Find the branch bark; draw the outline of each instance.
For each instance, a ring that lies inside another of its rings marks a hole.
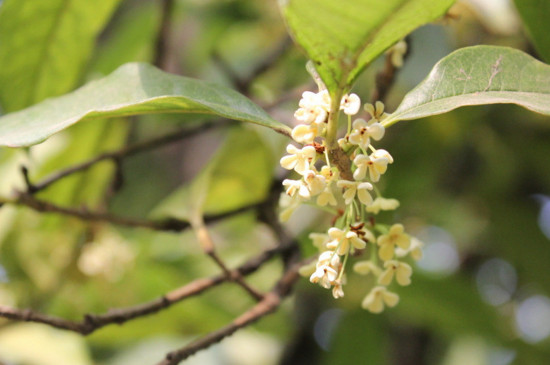
[[[287,269],[282,277],[270,292],[266,294],[262,300],[234,320],[228,325],[197,340],[180,349],[168,353],[165,358],[157,365],[175,365],[201,350],[205,349],[231,335],[240,329],[246,327],[278,309],[283,299],[290,294],[292,288],[299,277],[298,272],[303,263],[299,262],[292,265]]]
[[[19,309],[0,305],[0,317],[8,318],[15,321],[34,322],[46,324],[52,327],[72,331],[84,335],[88,335],[105,326],[116,323],[120,325],[130,320],[158,312],[186,299],[200,294],[209,289],[228,281],[228,275],[223,274],[207,278],[198,279],[188,284],[174,290],[154,300],[133,306],[124,308],[113,309],[103,314],[85,314],[82,321],[71,321],[58,317],[51,316],[33,311],[29,309]],[[246,276],[254,272],[275,255],[295,245],[295,242],[287,242],[281,246],[267,250],[231,271],[232,275]]]

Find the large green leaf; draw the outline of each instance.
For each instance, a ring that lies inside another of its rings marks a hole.
[[[5,111],[12,111],[24,108],[48,97],[60,95],[69,91],[74,87],[80,76],[82,68],[88,58],[98,34],[102,29],[120,0],[42,0],[38,1],[28,0],[5,0],[0,7],[0,104]]]
[[[438,62],[427,77],[418,86],[408,93],[395,112],[386,119],[383,124],[389,126],[401,120],[410,120],[444,113],[462,106],[502,103],[513,103],[542,114],[550,115],[550,66],[540,62],[521,51],[505,47],[487,46],[475,46],[461,49],[452,53]]]
[[[317,70],[329,90],[334,93],[337,89],[346,89],[352,84],[363,68],[371,62],[389,47],[404,37],[416,28],[441,16],[455,0],[339,0],[287,0],[282,2],[285,17],[296,42],[302,46],[310,59],[314,62]]]
[[[21,147],[35,144],[81,120],[102,117],[110,117],[151,113],[202,113],[218,115],[227,118],[254,123],[271,128],[280,133],[288,134],[290,128],[274,120],[264,111],[245,97],[230,89],[196,80],[165,73],[150,65],[138,63],[132,63],[122,66],[110,75],[102,79],[94,81],[71,93],[58,98],[50,99],[29,108],[0,117],[0,146]]]
[[[550,32],[550,24],[548,20],[550,17],[550,1],[546,0],[514,0],[516,6],[523,20],[524,25],[532,40],[536,49],[546,62],[550,62],[550,37],[547,36]]]

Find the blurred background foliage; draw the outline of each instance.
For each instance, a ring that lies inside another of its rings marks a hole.
[[[390,150],[396,161],[383,179],[386,195],[400,199],[402,207],[387,217],[405,222],[407,229],[426,243],[425,253],[413,277],[413,285],[400,289],[401,302],[397,307],[375,316],[359,308],[370,283],[350,275],[345,298],[335,301],[327,291],[301,280],[292,298],[276,313],[187,361],[192,364],[547,364],[550,359],[550,130],[549,119],[508,104],[463,108],[444,115],[396,125],[388,130],[381,147]],[[192,232],[177,234],[88,222],[7,205],[0,208],[0,303],[70,318],[147,301],[197,278],[220,271],[201,251]],[[20,1],[0,0],[0,105],[5,112],[20,109],[45,98],[65,93],[130,61],[158,62],[158,36],[163,12],[161,1],[133,0],[71,1],[27,1],[17,14],[8,11]],[[219,212],[266,199],[273,180],[285,176],[277,164],[287,140],[271,131],[235,125],[216,128],[190,139],[123,160],[124,183],[120,189],[113,189],[113,163],[104,161],[86,172],[74,175],[39,193],[38,197],[61,205],[109,211],[128,217],[187,217],[186,205],[205,165],[212,174],[206,212]],[[117,326],[106,327],[86,338],[42,325],[0,320],[0,363],[21,365],[84,364],[120,365],[157,363],[166,352],[227,323],[253,303],[240,287],[225,285],[156,314]],[[234,78],[246,79],[267,56],[286,43],[286,30],[275,1],[227,0],[176,0],[173,6],[161,65],[165,70],[238,88]],[[459,47],[480,44],[509,45],[537,56],[513,4],[505,0],[463,0],[453,7],[447,18],[416,30],[409,38],[410,54],[386,102],[389,112],[395,108],[405,93],[421,81],[440,58]],[[191,115],[152,115],[81,123],[30,149],[0,149],[0,194],[24,187],[19,166],[26,165],[33,180],[129,143],[149,139],[207,119]],[[306,59],[295,46],[286,46],[284,54],[242,91],[269,110],[274,117],[290,125],[300,94],[292,91],[313,87],[305,68]],[[275,237],[253,212],[238,215],[211,226],[219,253],[230,265],[238,265],[253,255],[275,245]],[[323,229],[331,217],[304,207],[285,228],[299,237],[304,254],[314,253],[307,237],[308,231]],[[280,272],[280,263],[272,261],[251,277],[252,284],[266,291]],[[375,73],[384,66],[380,59],[360,77],[353,90],[368,102]]]

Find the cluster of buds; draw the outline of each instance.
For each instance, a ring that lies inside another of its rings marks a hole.
[[[325,233],[313,233],[309,236],[319,251],[318,260],[302,268],[301,274],[309,277],[310,281],[332,291],[334,298],[344,297],[343,285],[346,281],[345,269],[350,259],[355,261],[352,270],[361,275],[373,275],[374,283],[362,303],[362,307],[374,313],[382,312],[385,306],[393,307],[399,302],[399,296],[388,289],[394,282],[403,287],[411,283],[412,267],[404,261],[409,257],[418,260],[421,256],[421,242],[405,233],[403,224],[386,225],[376,222],[375,217],[380,211],[394,210],[400,205],[397,200],[383,197],[376,185],[394,159],[387,150],[375,148],[371,142],[382,140],[386,130],[380,122],[387,117],[382,102],[364,105],[366,111],[371,117],[367,119],[359,118],[352,121],[352,116],[358,114],[361,104],[359,97],[354,94],[345,95],[341,100],[340,109],[348,118],[347,134],[338,140],[338,145],[350,159],[351,170],[347,172],[339,171],[340,166],[331,166],[326,138],[327,122],[331,105],[331,97],[326,89],[317,93],[305,92],[294,115],[297,120],[303,123],[296,126],[291,135],[295,141],[302,144],[301,149],[290,143],[287,147],[288,155],[279,160],[283,168],[296,171],[298,179],[286,179],[282,182],[286,190],[281,200],[280,218],[284,221],[288,220],[297,207],[306,202],[326,209],[334,207],[335,217],[333,226]]]

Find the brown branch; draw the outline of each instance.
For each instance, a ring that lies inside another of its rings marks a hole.
[[[153,64],[161,69],[166,70],[167,66],[167,61],[169,58],[168,51],[170,43],[171,25],[171,19],[172,13],[174,6],[174,0],[162,0],[161,7],[162,5],[160,27],[155,44],[155,58]]]
[[[122,159],[136,154],[142,152],[164,146],[198,134],[219,126],[227,126],[231,122],[221,122],[220,121],[202,124],[193,128],[188,128],[146,141],[129,146],[116,151],[103,153],[87,161],[56,172],[37,183],[31,183],[28,178],[28,174],[24,168],[23,173],[28,187],[28,191],[32,193],[40,191],[63,178],[78,172],[85,171],[97,163],[106,160],[112,160],[116,163]]]
[[[381,101],[384,102],[390,90],[394,83],[396,75],[399,69],[393,65],[392,60],[392,54],[388,53],[385,57],[384,67],[381,71],[376,74],[375,79],[375,86],[372,94],[371,101],[373,104],[377,101]],[[410,42],[406,39],[408,47],[407,51],[404,56],[403,55],[404,60],[409,56],[410,52]]]
[[[165,358],[157,365],[175,365],[201,350],[205,349],[231,335],[240,329],[246,327],[278,309],[283,299],[290,294],[292,288],[299,277],[298,272],[303,263],[295,263],[288,268],[272,290],[265,295],[263,299],[228,325],[197,340],[178,350],[173,351],[167,354]]]
[[[105,222],[121,226],[145,228],[160,231],[167,231],[180,232],[190,227],[190,223],[186,221],[172,218],[161,220],[156,220],[136,219],[115,215],[108,213],[90,211],[84,208],[78,209],[59,206],[49,202],[38,199],[33,195],[27,192],[19,192],[17,199],[11,200],[0,201],[0,204],[9,204],[25,206],[39,212],[60,214],[76,218],[84,221],[97,222]],[[257,209],[264,203],[260,202],[241,207],[237,209],[219,214],[204,217],[206,223],[211,223],[252,210]]]
[[[258,301],[263,299],[263,294],[251,287],[237,271],[231,271],[217,253],[212,239],[205,225],[203,218],[201,216],[199,221],[192,225],[198,240],[203,250],[221,269],[228,280],[236,283],[242,287],[246,291],[256,300]]]
[[[86,314],[81,322],[71,321],[61,318],[43,314],[27,309],[17,309],[2,305],[0,305],[0,317],[6,318],[16,321],[21,321],[42,323],[54,327],[87,335],[105,326],[116,323],[120,325],[130,320],[151,314],[167,308],[190,297],[197,296],[205,291],[229,280],[226,275],[217,275],[210,278],[206,278],[198,279],[186,285],[176,289],[154,300],[134,306],[109,310],[107,313],[97,315],[95,314]],[[288,242],[280,247],[267,250],[255,257],[249,260],[236,269],[231,270],[231,275],[236,275],[245,276],[253,273],[276,254],[295,246],[295,242]]]

